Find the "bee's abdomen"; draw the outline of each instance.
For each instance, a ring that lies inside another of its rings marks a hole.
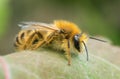
[[[24,31],[20,31],[15,38],[14,46],[18,49],[22,50],[22,49],[26,48],[24,47],[25,45],[24,41],[25,39],[24,40],[26,32]]]
[[[42,37],[42,36],[38,31],[34,30],[21,30],[17,35],[15,39],[14,46],[19,50],[33,49],[32,48],[32,46],[36,44]]]

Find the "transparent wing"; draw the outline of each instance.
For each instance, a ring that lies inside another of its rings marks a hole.
[[[20,24],[18,24],[19,28],[20,26],[22,30],[27,29],[35,29],[33,28],[42,29],[48,29],[51,30],[49,29],[54,30],[60,31],[59,30],[55,25],[51,24],[42,23],[38,22],[23,22]]]

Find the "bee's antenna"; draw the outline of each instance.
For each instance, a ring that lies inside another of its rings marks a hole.
[[[103,40],[93,37],[89,36],[91,37],[88,38],[96,40],[103,42],[108,42],[104,40]]]
[[[89,58],[87,47],[84,41],[82,41],[82,42],[84,46],[86,51],[87,60],[88,62]]]

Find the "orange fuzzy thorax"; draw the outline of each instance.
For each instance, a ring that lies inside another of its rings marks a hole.
[[[71,37],[76,34],[80,34],[81,32],[81,31],[75,23],[74,25],[74,23],[62,20],[56,20],[54,21],[55,27],[56,25],[59,29],[63,30],[68,33],[71,33],[70,36],[71,34]]]
[[[70,33],[70,38],[73,38],[74,35],[82,33],[81,32],[81,31],[76,24],[73,23],[68,21],[60,20],[55,20],[54,22],[55,26],[56,26],[60,29],[66,31],[64,32]],[[80,43],[82,41],[86,42],[88,39],[87,35],[86,35],[84,32],[80,38]]]

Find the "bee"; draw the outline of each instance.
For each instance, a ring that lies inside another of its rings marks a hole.
[[[56,50],[61,50],[65,51],[66,58],[68,59],[68,65],[72,64],[71,63],[71,51],[75,51],[79,53],[81,53],[83,50],[84,49],[86,50],[87,60],[89,60],[87,46],[86,47],[86,43],[88,39],[88,38],[95,39],[100,41],[104,41],[102,40],[100,40],[96,38],[90,37],[88,37],[88,35],[80,30],[77,25],[71,22],[63,20],[56,20],[51,24],[42,23],[36,22],[24,22],[18,26],[22,27],[21,28],[21,30],[17,35],[15,39],[14,46],[19,50],[35,50],[39,48],[40,47],[49,46]]]

